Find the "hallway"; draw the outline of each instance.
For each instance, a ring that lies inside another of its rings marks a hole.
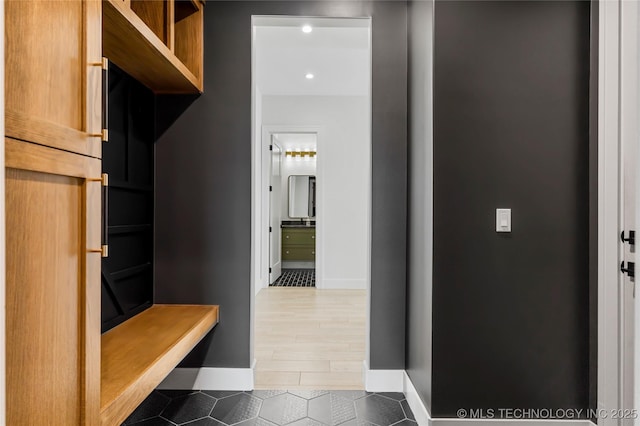
[[[255,338],[255,356],[256,362],[255,389],[363,389],[362,370],[365,353],[366,318],[366,290],[318,290],[314,288],[281,288],[272,287],[262,290],[256,297]]]

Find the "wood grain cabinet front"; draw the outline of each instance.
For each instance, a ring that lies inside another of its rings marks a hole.
[[[31,143],[5,138],[6,166],[5,172],[6,192],[6,311],[7,349],[6,360],[7,392],[7,424],[16,426],[56,424],[65,425],[96,425],[99,418],[100,384],[100,248],[101,165],[98,159],[74,154]]]
[[[282,261],[314,261],[316,253],[315,244],[315,236],[316,238],[315,228],[310,227],[308,228],[282,228]]]
[[[6,136],[93,157],[101,158],[102,124],[102,52],[101,41],[102,3],[98,0],[25,0],[5,2],[5,112]]]
[[[7,352],[6,356],[7,400],[7,424],[14,426],[52,424],[90,426],[100,424],[100,296],[101,228],[102,68],[102,49],[101,44],[102,2],[98,0],[22,0],[5,2],[5,127]]]

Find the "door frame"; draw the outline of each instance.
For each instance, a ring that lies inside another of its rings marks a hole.
[[[263,181],[264,177],[262,153],[269,148],[262,141],[267,140],[264,133],[317,133],[316,178],[316,218],[323,218],[323,191],[322,178],[324,174],[321,150],[321,146],[325,131],[323,125],[311,126],[268,125],[258,129],[256,125],[258,121],[262,122],[262,99],[256,96],[259,92],[256,75],[256,29],[261,19],[275,17],[271,15],[252,15],[251,22],[251,98],[252,104],[251,121],[252,125],[251,158],[252,163],[251,190],[252,203],[251,216],[251,280],[250,303],[250,341],[249,346],[253,369],[255,369],[255,299],[258,292],[257,285],[260,281],[260,263],[263,255],[261,247],[265,247],[260,240],[261,229],[265,219],[261,217],[264,211],[264,192],[268,190]],[[368,228],[367,233],[366,276],[366,314],[365,337],[365,355],[363,373],[363,383],[366,390],[370,361],[371,307],[371,281],[372,215],[372,196],[373,172],[371,152],[369,152],[368,165],[367,199],[366,203]],[[324,265],[323,224],[321,219],[316,221],[316,288],[322,289]],[[370,147],[372,144],[372,113],[373,105],[372,88],[373,80],[371,77],[369,86],[368,125]],[[368,37],[369,49],[369,74],[373,73],[372,21],[369,17],[369,33]],[[304,18],[292,14],[291,18]],[[268,197],[266,203],[268,209]]]
[[[268,239],[268,248],[269,252],[268,254],[269,266],[268,281],[263,284],[263,289],[266,283],[267,286],[276,281],[274,280],[273,276],[274,272],[272,262],[273,254],[271,250],[273,247],[272,241],[274,237],[279,231],[280,228],[275,228],[271,229],[273,222],[273,204],[274,200],[272,188],[270,188],[268,195],[269,198],[267,202],[269,206],[268,213],[268,224],[269,228]],[[268,174],[268,178],[270,183],[274,176],[273,163],[274,152],[278,152],[281,156],[282,152],[282,148],[275,141],[273,135],[269,138],[273,147],[270,151],[270,156]],[[279,266],[275,269],[279,272],[278,279],[281,275],[282,267],[282,257],[280,252],[279,262],[278,260]],[[280,170],[277,176],[281,180],[282,159],[281,157],[279,165]],[[279,240],[278,249],[281,253],[281,240]]]
[[[322,182],[323,170],[322,163],[321,142],[323,138],[324,126],[267,125],[263,125],[261,142],[262,180],[263,184],[256,182],[258,188],[262,188],[262,228],[267,234],[266,241],[261,241],[262,247],[260,255],[262,260],[261,265],[270,264],[269,253],[269,237],[268,233],[270,200],[271,195],[268,188],[269,177],[271,153],[269,149],[269,144],[274,134],[316,134],[316,196],[318,201],[316,208],[316,261],[315,274],[316,288],[320,289],[324,288],[323,284],[324,260],[324,242],[323,207],[324,195]],[[262,268],[261,274],[256,274],[256,278],[260,277],[260,288],[267,288],[269,284],[268,268]],[[259,149],[255,145],[253,149]],[[254,284],[255,289],[259,287]],[[266,270],[266,277],[263,276]]]
[[[624,313],[621,306],[622,286],[627,284],[623,279],[619,268],[622,254],[619,236],[622,230],[621,213],[621,157],[622,153],[621,140],[622,129],[621,112],[621,95],[624,83],[621,78],[622,65],[621,48],[622,31],[629,21],[622,19],[622,2],[618,0],[602,0],[596,3],[598,12],[598,202],[598,295],[597,392],[598,425],[617,425],[622,423],[619,419],[615,419],[610,415],[612,411],[623,408],[622,353],[622,320]],[[639,409],[637,383],[635,389],[636,395],[634,408]],[[636,353],[634,363],[636,367],[640,364]],[[636,161],[636,167],[640,165],[640,161]]]
[[[621,198],[620,203],[621,213],[621,230],[638,230],[639,202],[637,193],[640,188],[638,184],[638,157],[638,144],[640,133],[638,129],[638,121],[640,117],[640,102],[639,91],[640,69],[639,65],[640,39],[638,24],[640,17],[640,9],[637,1],[625,1],[620,3],[620,102],[620,130]],[[640,296],[632,297],[632,285],[637,295],[638,278],[633,282],[622,273],[620,279],[620,313],[621,363],[620,370],[621,408],[639,408],[639,386],[640,378],[638,360],[638,344],[639,340],[638,313]],[[637,263],[637,247],[620,243],[620,261],[627,260]],[[624,168],[634,169],[630,172]],[[629,213],[634,217],[626,217]]]

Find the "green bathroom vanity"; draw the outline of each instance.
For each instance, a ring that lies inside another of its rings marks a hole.
[[[315,239],[316,234],[315,226],[293,225],[282,225],[282,261],[315,261]]]

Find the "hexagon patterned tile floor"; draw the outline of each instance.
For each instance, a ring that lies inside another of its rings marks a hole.
[[[217,391],[155,390],[125,422],[123,426],[248,426],[361,426],[365,425],[378,426],[418,426],[403,393],[371,393],[363,391],[349,391],[293,390],[288,392],[281,390],[259,390],[248,392]]]

